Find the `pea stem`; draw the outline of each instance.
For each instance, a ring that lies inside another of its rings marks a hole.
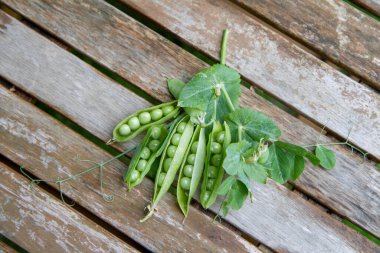
[[[229,108],[232,112],[235,111],[235,108],[226,89],[224,86],[221,90],[222,90],[224,96],[225,96],[227,103],[227,104]]]
[[[226,54],[227,42],[229,31],[228,29],[225,29],[223,33],[221,48],[220,57],[220,63],[224,65],[225,65],[226,59]]]
[[[238,129],[238,135],[239,143],[242,139],[242,126],[239,126]]]

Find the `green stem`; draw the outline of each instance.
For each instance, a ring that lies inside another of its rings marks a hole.
[[[343,145],[349,146],[352,149],[350,150],[355,150],[362,154],[365,160],[368,154],[368,153],[358,148],[346,141],[347,142],[336,142],[326,143],[318,144],[320,143],[309,145],[305,145],[302,147],[306,148],[310,147],[325,146]]]
[[[232,112],[235,111],[235,108],[226,89],[224,88],[226,87],[222,87],[222,89],[221,89],[226,99],[227,103],[227,104],[229,108]]]
[[[238,135],[239,143],[242,139],[242,126],[239,126],[238,129]]]
[[[227,40],[229,32],[228,29],[225,29],[223,33],[221,48],[220,57],[220,63],[224,65],[225,65],[226,59],[226,54]]]

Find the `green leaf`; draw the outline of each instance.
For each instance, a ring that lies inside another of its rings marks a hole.
[[[329,170],[333,168],[334,168],[336,162],[336,158],[335,154],[332,150],[328,149],[323,146],[319,145],[317,145],[316,150],[316,155],[320,161],[321,166],[326,169]]]
[[[290,176],[291,180],[295,181],[299,176],[303,173],[305,165],[304,158],[301,156],[295,156],[294,158],[294,162],[293,169]]]
[[[220,185],[218,189],[218,195],[226,195],[230,189],[233,184],[235,183],[236,179],[234,176],[230,176],[226,178]]]
[[[312,153],[310,152],[309,152],[304,156],[314,165],[316,165],[314,166],[320,165],[321,162],[319,158]]]
[[[167,80],[168,88],[170,92],[176,100],[177,99],[178,99],[182,90],[186,84],[182,81],[177,79],[169,79]]]
[[[243,183],[239,180],[238,180],[233,184],[228,197],[228,202],[230,207],[235,210],[239,210],[243,205],[248,195],[248,189],[244,183]]]
[[[251,142],[257,142],[261,139],[267,140],[269,139],[274,140],[278,139],[281,134],[281,132],[274,122],[264,114],[260,112],[247,108],[240,108],[227,115],[226,119],[225,119],[230,127],[232,137],[232,141],[239,141],[239,131],[241,131],[241,138],[247,140]]]
[[[293,163],[292,165],[291,157],[292,155],[289,157],[288,153],[284,150],[277,146],[274,142],[269,148],[269,156],[268,160],[270,161],[271,169],[270,167],[270,172],[271,178],[277,182],[282,184],[286,182],[290,177],[290,172],[291,174]]]
[[[304,148],[300,146],[290,143],[280,141],[276,141],[276,145],[281,148],[286,150],[296,155],[301,156],[305,156],[307,152],[309,151]]]
[[[216,64],[196,74],[186,85],[182,90],[179,99],[178,106],[185,107],[196,108],[202,111],[206,112],[206,118],[210,119],[214,113],[215,107],[214,99],[217,99],[216,108],[216,118],[221,121],[230,112],[225,95],[222,92],[218,98],[215,94],[215,87],[225,87],[225,88],[233,105],[236,107],[238,106],[238,99],[240,95],[240,76],[238,72],[224,65]]]
[[[257,182],[265,184],[268,176],[267,169],[267,168],[262,165],[258,163],[254,163],[253,165],[247,166],[244,167],[244,171],[251,181],[252,180],[253,180]]]
[[[377,163],[376,166],[379,170],[380,168],[380,163]]]

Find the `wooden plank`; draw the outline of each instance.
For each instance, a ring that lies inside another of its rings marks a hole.
[[[30,252],[127,252],[138,252],[138,251],[84,216],[55,199],[53,196],[40,189],[31,190],[29,181],[19,174],[16,174],[11,168],[0,162],[0,173],[1,177],[0,186],[0,198],[1,208],[0,215],[2,218],[0,229],[2,234]]]
[[[297,194],[290,193],[285,187],[269,185],[264,195],[255,192],[255,198],[259,198],[258,203],[259,205],[263,205],[260,210],[267,208],[273,208],[271,203],[275,203],[278,198],[284,198],[289,201],[289,205],[283,208],[295,215],[279,219],[281,212],[276,209],[275,213],[279,212],[278,215],[260,216],[260,220],[253,219],[248,227],[243,228],[247,233],[249,235],[254,238],[262,238],[264,244],[267,240],[268,242],[278,249],[293,251],[298,248],[299,241],[303,241],[308,245],[308,249],[317,248],[326,244],[327,249],[336,250],[336,249],[331,248],[336,246],[346,248],[357,247],[349,245],[355,245],[358,239],[360,243],[357,245],[366,245],[369,243],[368,248],[373,248],[372,244],[359,236],[355,233],[348,229],[339,222],[331,217],[325,214],[318,208],[312,208],[310,211],[309,204],[304,199],[299,198]],[[61,59],[66,57],[67,53],[56,47],[55,48],[44,40],[30,32],[25,31],[28,40],[36,40],[38,39],[40,47],[38,48],[31,48],[26,45],[30,43],[26,40],[20,38],[22,32],[18,30],[18,36],[20,43],[25,40],[26,44],[18,44],[17,48],[21,49],[22,53],[17,53],[18,50],[11,50],[12,47],[1,45],[0,48],[6,48],[6,51],[12,54],[22,62],[22,54],[28,58],[26,53],[29,51],[33,51],[34,58],[40,68],[54,69],[59,68]],[[93,151],[84,158],[90,158],[97,157],[92,148],[87,146],[81,142],[83,142],[79,137],[61,136],[62,131],[51,127],[51,123],[46,123],[40,120],[35,124],[39,123],[38,127],[50,135],[52,135],[51,131],[58,136],[51,139],[62,138],[67,139],[71,145],[75,146],[75,150],[69,149],[68,151],[66,146],[62,147],[65,151],[64,153],[58,152],[56,159],[60,160],[64,157],[73,157],[75,152],[79,152],[83,149]],[[31,160],[36,163],[32,167],[40,167],[44,164],[39,157],[38,150],[35,154],[31,154],[27,157],[34,157],[34,159],[27,159],[24,161],[16,155],[22,153],[24,149],[29,152],[31,150],[36,149],[36,147],[24,147],[25,145],[29,145],[12,136],[11,136],[5,141],[0,142],[3,143],[10,143],[8,145],[13,149],[19,149],[19,152],[11,151],[7,152],[11,159],[17,160],[18,159],[21,164]],[[284,239],[290,231],[290,225],[295,217],[299,220],[303,220],[302,224],[310,223],[309,229],[313,234],[314,232],[319,235],[311,237],[305,233],[305,238],[301,237],[293,237],[288,240]],[[160,221],[164,219],[161,215],[161,211],[165,214],[170,213],[171,216],[170,223],[178,224],[178,221],[181,220],[181,216],[177,210],[162,210],[163,207],[175,205],[173,197],[167,196],[169,201],[165,202],[160,205],[159,216],[154,219]],[[131,211],[142,212],[143,206],[150,199],[144,196],[150,196],[151,192],[151,188],[149,191],[141,188],[145,186],[144,184],[135,190],[141,191],[137,195],[144,198],[144,203],[138,203],[140,204],[137,208],[141,208],[141,211],[133,210]],[[198,217],[193,217],[195,214],[191,214],[192,220],[187,220],[189,224],[187,225],[194,225],[194,229],[203,229],[203,226],[208,222],[200,220],[198,223],[193,224],[193,219],[201,219]],[[63,93],[61,98],[65,99],[65,102],[63,100],[57,101],[50,101],[53,103],[69,103],[71,99],[77,99],[77,97],[81,97],[80,93],[75,97],[70,97],[69,93]],[[38,55],[45,56],[39,51],[52,51],[51,55],[57,56],[56,60],[49,58],[49,64],[45,64],[47,58],[43,57],[38,57]],[[55,80],[58,86],[61,85],[66,87],[66,92],[70,89],[70,82],[67,82],[65,80]],[[96,100],[92,100],[87,102],[87,107],[77,108],[80,110],[86,112],[87,110],[91,110],[91,104],[96,102]],[[319,219],[326,220],[329,225],[321,230],[319,227]],[[49,85],[45,86],[44,78],[42,75],[38,80],[39,84],[49,90]],[[114,212],[120,212],[124,213],[128,211],[119,207],[120,203],[117,203]],[[256,205],[249,205],[248,213],[255,213]],[[271,223],[281,223],[277,226],[275,231],[271,231]],[[109,185],[114,185],[118,186],[119,175],[118,173],[117,178]],[[105,104],[102,106],[113,106],[113,102],[119,94],[115,92],[115,99],[108,102],[112,102],[112,104]],[[241,213],[243,214],[236,213],[236,217],[240,217],[244,218],[247,214]],[[87,82],[84,74],[81,80],[76,80],[76,82]],[[79,139],[81,144],[79,146],[71,139]],[[136,203],[122,203],[128,206],[132,205],[136,205]],[[41,116],[35,116],[31,115],[32,119],[41,118]],[[97,127],[102,128],[101,123],[91,127]],[[121,190],[116,187],[116,192],[122,192],[126,189]],[[230,243],[228,238],[223,237],[226,243]],[[268,233],[273,235],[271,239],[267,238]],[[326,236],[331,238],[332,241],[326,241]],[[82,120],[86,120],[86,116],[84,112]],[[18,147],[10,141],[18,142]],[[11,25],[15,26],[18,22],[14,21]],[[76,164],[70,164],[70,166],[64,166],[70,168]],[[330,237],[330,234],[330,233],[339,237]],[[241,226],[240,222],[235,222],[236,225]],[[28,116],[31,112],[23,112]],[[24,68],[26,75],[28,71],[27,68]],[[50,83],[50,89],[54,89],[57,87],[52,87]],[[95,186],[89,186],[87,187],[93,189]],[[284,219],[284,223],[277,221]],[[69,195],[71,196],[74,194],[69,191]],[[23,121],[28,121],[31,119],[28,118]],[[94,185],[94,181],[88,183]],[[98,198],[97,201],[93,201],[90,203],[100,201]],[[106,160],[99,158],[95,160]],[[307,210],[310,212],[303,212],[303,210]],[[27,66],[33,68],[31,64]],[[44,129],[49,125],[49,129]],[[60,139],[55,142],[60,143]],[[54,174],[54,170],[49,172]],[[298,208],[293,209],[293,205]],[[228,221],[233,221],[229,217]],[[133,218],[138,219],[137,215]],[[23,68],[20,66],[14,68]],[[47,176],[41,172],[41,175]],[[37,83],[37,80],[32,81]],[[335,229],[339,230],[333,232]],[[277,240],[272,239],[276,237]],[[289,242],[291,245],[287,246]],[[70,131],[66,130],[65,133]],[[8,147],[3,150],[9,149]],[[119,106],[123,106],[121,103]],[[192,208],[191,212],[194,212]]]
[[[306,52],[277,33],[261,24],[240,8],[227,0],[217,1],[176,1],[122,0],[127,4],[169,30],[194,47],[211,56],[218,59],[219,55],[220,40],[223,29],[229,28],[231,32],[229,41],[227,63],[241,72],[246,79],[262,88],[292,107],[323,125],[332,131],[345,138],[352,127],[354,127],[351,137],[352,142],[380,159],[380,104],[380,95],[372,89],[354,81]]]
[[[235,233],[220,224],[211,225],[212,219],[195,208],[191,208],[189,216],[185,224],[182,224],[183,217],[177,205],[175,196],[169,194],[162,200],[156,218],[144,223],[138,222],[144,216],[144,208],[148,203],[153,192],[153,183],[149,180],[144,180],[142,184],[131,192],[127,192],[127,188],[123,185],[121,174],[126,168],[123,163],[116,161],[109,165],[104,173],[104,192],[114,194],[114,202],[105,202],[99,194],[99,181],[97,173],[93,173],[75,181],[71,181],[63,186],[65,194],[97,216],[110,224],[150,250],[156,252],[181,252],[185,249],[189,252],[258,252],[257,248]],[[102,161],[110,159],[109,155],[90,142],[37,109],[9,92],[1,86],[0,93],[0,102],[2,106],[0,110],[0,149],[2,154],[18,164],[23,165],[38,177],[48,179],[68,176],[83,170],[83,166],[89,166],[70,159],[78,155],[83,159]]]
[[[380,16],[380,2],[377,0],[352,0],[352,2],[360,6],[378,16]]]
[[[17,253],[17,251],[8,245],[3,242],[5,241],[0,241],[0,252],[3,253]]]
[[[317,1],[309,0],[283,1],[279,0],[271,1],[267,0],[263,1],[255,0],[235,0],[240,4],[253,13],[267,20],[276,27],[300,41],[301,41],[309,47],[337,63],[368,82],[376,89],[380,89],[380,45],[379,41],[380,35],[380,22],[368,16],[346,3],[340,0]]]
[[[162,101],[170,99],[165,82],[159,71],[164,71],[165,75],[172,77],[188,78],[194,73],[207,66],[201,61],[158,36],[104,3],[86,1],[84,6],[91,6],[92,11],[85,12],[86,8],[78,6],[71,2],[66,5],[50,7],[44,5],[37,17],[53,14],[59,21],[47,23],[52,31],[59,31],[60,36],[71,42],[104,65],[112,69]],[[103,140],[107,140],[112,128],[102,110],[113,107],[112,115],[120,119],[126,115],[125,111],[133,111],[131,104],[121,99],[117,99],[119,107],[114,106],[115,97],[130,97],[134,95],[117,90],[113,92],[113,86],[102,87],[104,81],[88,83],[88,79],[82,74],[68,76],[56,72],[55,68],[61,69],[63,73],[76,72],[70,66],[81,69],[83,73],[88,73],[74,56],[69,61],[66,54],[56,52],[55,62],[51,55],[48,63],[43,52],[59,50],[26,29],[16,37],[7,33],[9,44],[2,44],[5,49],[1,57],[9,60],[0,65],[0,72],[10,80],[55,108],[65,107],[61,112]],[[304,175],[295,183],[298,188],[341,215],[348,218],[376,235],[380,236],[379,194],[380,172],[374,168],[374,164],[367,162],[363,163],[360,157],[350,154],[348,149],[341,147],[334,147],[337,157],[337,168],[330,172],[308,166]],[[300,144],[315,143],[318,138],[319,132],[306,125],[256,96],[247,89],[243,88],[242,104],[263,112],[272,117],[283,131],[283,139]],[[75,96],[71,93],[73,83],[80,83],[85,87],[97,87],[101,90],[107,89],[112,99],[103,100],[101,106],[97,106],[96,112],[92,110],[95,100],[75,99],[85,96],[86,89],[77,89]],[[77,32],[70,26],[66,26],[65,16],[59,16],[66,10],[73,14],[69,20],[81,20],[81,30]],[[53,84],[57,85],[52,89],[59,89],[60,98],[43,91],[51,89]],[[336,142],[333,138],[320,137],[320,143]],[[102,117],[98,124],[88,124],[88,121],[97,117]],[[32,37],[41,48],[30,48]],[[113,48],[112,53],[103,53],[102,48]],[[55,73],[59,79],[50,81],[51,72]],[[42,75],[35,74],[41,69],[48,71]],[[116,29],[111,20],[119,20]],[[92,20],[92,12],[96,13],[97,21]],[[87,115],[86,111],[92,111],[91,119]],[[29,85],[30,80],[40,85]],[[19,64],[27,61],[27,67]],[[62,66],[61,61],[70,63]],[[32,7],[27,13],[33,13]],[[142,36],[139,40],[136,34]],[[74,12],[80,8],[81,12]],[[124,33],[117,33],[122,29]],[[39,52],[34,54],[28,52]],[[48,14],[43,11],[48,10]],[[137,66],[137,62],[142,64]]]

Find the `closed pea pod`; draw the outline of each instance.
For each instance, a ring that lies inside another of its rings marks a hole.
[[[163,150],[162,146],[163,146],[165,139],[168,135],[168,131],[165,125],[160,126],[154,126],[149,129],[146,135],[136,151],[135,152],[131,161],[128,169],[124,175],[124,180],[130,190],[135,186],[141,183],[146,174],[149,172],[154,162],[161,154]],[[153,135],[154,132],[157,132],[158,127],[160,134],[157,139],[152,137],[158,137]],[[156,145],[152,145],[153,142]]]
[[[176,105],[178,101],[173,101],[171,102],[165,103],[155,106],[146,109],[140,110],[127,117],[121,121],[117,124],[113,131],[113,136],[112,141],[121,142],[125,142],[130,140],[136,136],[140,133],[150,128],[150,127],[162,124],[167,121],[176,117],[179,115],[180,109]]]
[[[182,163],[181,168],[179,175],[177,189],[177,197],[178,203],[185,217],[187,217],[189,208],[190,202],[192,198],[195,193],[202,176],[206,154],[206,144],[205,129],[198,125],[191,140],[190,144],[187,149],[185,156],[185,158]]]
[[[231,141],[231,137],[229,128],[226,122],[222,125],[218,122],[214,122],[213,128],[209,136],[206,151],[205,168],[203,172],[203,176],[200,196],[201,204],[204,208],[208,208],[216,201],[218,188],[222,181],[223,180],[224,170],[222,166],[222,162],[225,156],[225,151],[227,147]],[[222,145],[221,146],[221,151],[220,149],[218,144]]]
[[[155,186],[153,199],[151,205],[148,206],[149,213],[140,221],[143,222],[153,215],[155,209],[157,205],[161,199],[171,186],[175,178],[177,173],[180,168],[185,155],[194,132],[194,127],[193,123],[189,120],[189,116],[184,116],[177,119],[174,127],[170,129],[170,132],[164,144],[164,150],[161,157],[160,164],[157,171],[155,182]],[[176,128],[181,122],[185,122],[186,126],[182,134],[181,133],[179,138],[176,131]],[[168,157],[168,148],[172,145],[177,146],[173,157]],[[177,138],[176,139],[173,145],[173,138]],[[164,166],[166,167],[164,170]]]

